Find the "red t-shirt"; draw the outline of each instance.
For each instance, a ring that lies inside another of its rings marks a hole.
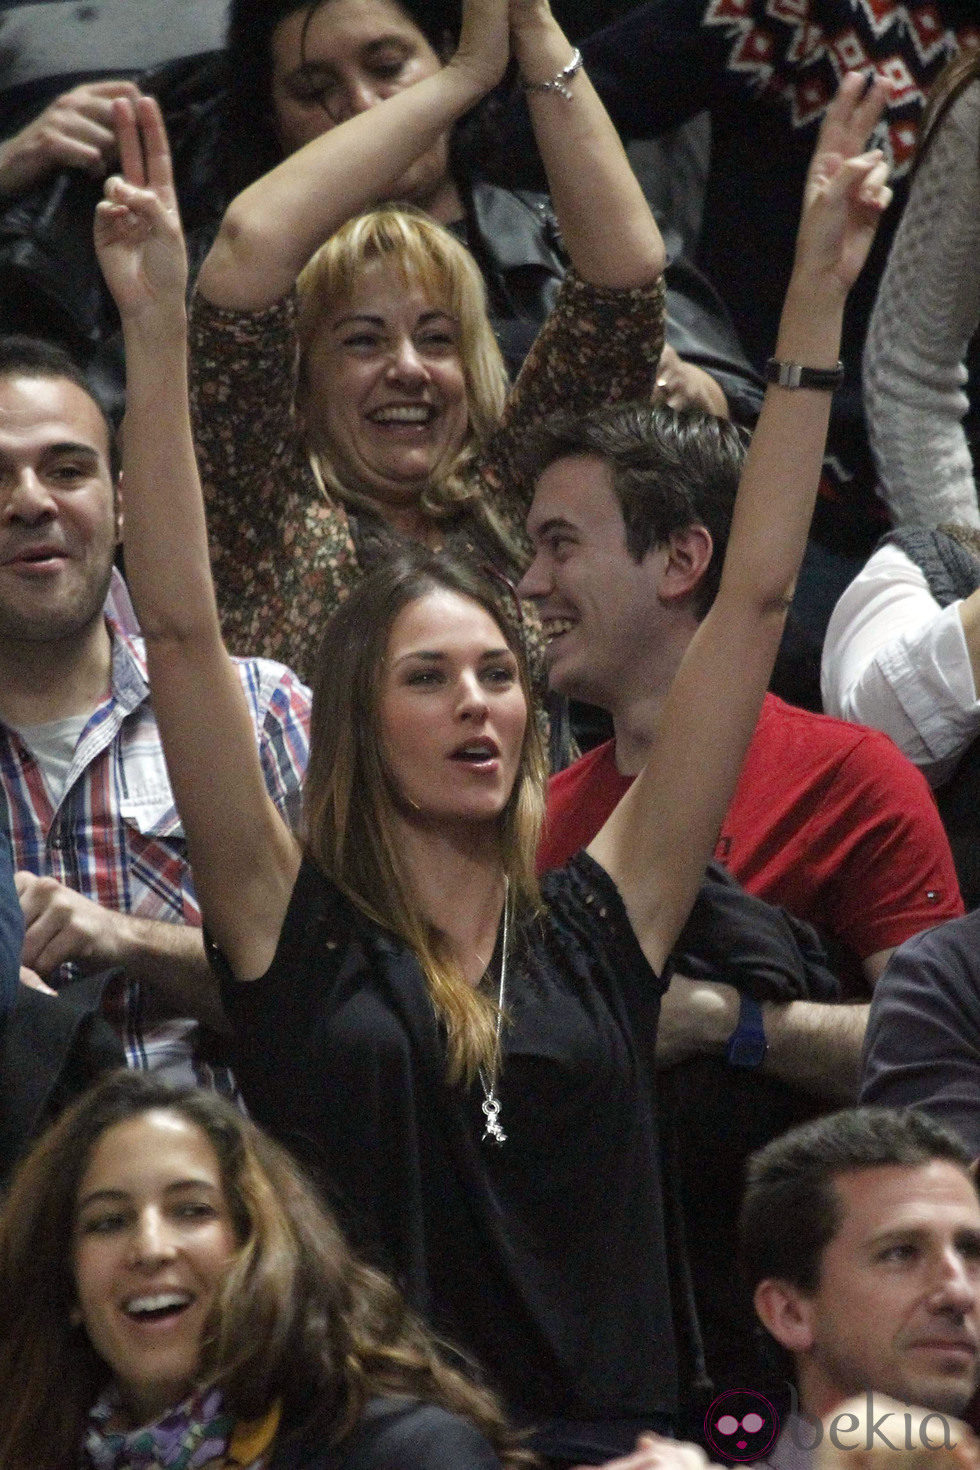
[[[799,709],[767,695],[714,853],[751,893],[791,911],[862,960],[964,911],[948,841],[927,782],[887,736],[867,728]],[[546,822],[538,857],[539,871],[559,866],[591,841],[633,779],[616,771],[613,741],[594,749],[550,781]]]

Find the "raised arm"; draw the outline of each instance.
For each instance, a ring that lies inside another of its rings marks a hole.
[[[655,968],[661,969],[692,903],[731,796],[770,675],[807,534],[820,471],[831,397],[823,390],[769,386],[742,476],[720,589],[715,604],[690,643],[665,705],[659,735],[648,764],[588,849],[618,884],[641,946]],[[860,151],[885,102],[885,85],[877,81],[866,95],[864,77],[851,73],[826,114],[807,181],[795,261],[780,324],[776,355],[779,361],[832,370],[838,359],[842,318],[848,291],[864,263],[882,210],[890,198],[880,154]]]
[[[127,575],[146,641],[150,686],[177,805],[184,823],[197,892],[205,920],[239,979],[255,978],[269,967],[300,861],[297,844],[266,791],[252,724],[241,684],[222,643],[209,566],[203,507],[190,433],[186,378],[186,258],[173,188],[168,143],[157,103],[146,98],[113,104],[123,177],[110,178],[96,214],[95,237],[99,262],[122,319],[127,369],[127,416],[124,443]]]
[[[271,304],[287,292],[314,251],[349,217],[390,195],[398,178],[498,82],[509,58],[507,0],[464,0],[462,29],[456,54],[438,72],[319,135],[245,190],[228,207],[217,238],[199,274],[198,291],[217,306],[255,311]]]
[[[511,45],[527,94],[532,123],[564,241],[574,267],[581,278],[598,285],[621,287],[645,286],[660,274],[666,262],[661,235],[608,114],[582,68],[566,79],[560,79],[572,61],[573,49],[552,14],[548,0],[510,0]]]

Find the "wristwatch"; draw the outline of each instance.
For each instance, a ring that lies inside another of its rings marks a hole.
[[[839,360],[835,367],[830,369],[817,369],[793,362],[781,361],[775,358],[769,358],[766,364],[764,376],[766,381],[790,389],[809,389],[833,392],[842,384],[844,376],[843,363]]]
[[[759,1004],[749,993],[741,992],[738,1022],[726,1045],[726,1060],[730,1066],[751,1069],[759,1067],[768,1052],[768,1044],[765,1033],[762,1011]]]

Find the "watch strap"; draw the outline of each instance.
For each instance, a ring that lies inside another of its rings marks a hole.
[[[827,391],[835,391],[843,381],[844,373],[843,363],[839,360],[836,367],[830,369],[814,368],[793,362],[785,362],[770,357],[766,363],[765,374],[766,381],[788,389],[809,389]]]
[[[765,1058],[768,1048],[761,1005],[749,994],[743,991],[740,996],[740,1005],[738,1022],[726,1045],[726,1059],[729,1065],[746,1069],[758,1067]]]

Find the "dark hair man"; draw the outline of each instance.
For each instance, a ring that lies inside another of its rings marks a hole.
[[[214,1081],[213,1072],[195,1054],[197,1019],[220,1023],[220,1010],[205,958],[187,856],[149,699],[143,650],[122,580],[112,566],[121,531],[121,504],[112,466],[112,438],[106,419],[71,360],[57,348],[25,338],[3,338],[0,349],[0,806],[13,846],[18,894],[26,928],[22,965],[57,986],[76,972],[120,968],[125,983],[105,998],[133,1065],[161,1067],[183,1080]],[[309,694],[287,669],[267,662],[243,659],[239,668],[273,798],[285,812],[295,808],[307,753]],[[207,719],[207,692],[201,691],[201,719]]]
[[[852,1395],[873,1391],[948,1415],[962,1415],[977,1386],[980,1369],[980,1204],[968,1150],[955,1136],[916,1110],[859,1108],[830,1115],[792,1130],[760,1151],[750,1161],[740,1227],[742,1270],[761,1324],[792,1359],[801,1408],[810,1416],[823,1417]]]
[[[864,1108],[838,1112],[788,1132],[751,1157],[740,1225],[741,1267],[760,1323],[785,1356],[796,1385],[796,1404],[777,1437],[768,1399],[749,1386],[716,1400],[705,1419],[706,1440],[719,1457],[750,1461],[754,1442],[771,1470],[807,1470],[824,1434],[836,1450],[941,1448],[957,1441],[958,1429],[948,1418],[962,1415],[980,1380],[980,1202],[967,1148],[941,1126],[916,1111]],[[705,1454],[695,1446],[643,1435],[632,1455],[607,1463],[605,1470],[706,1470]]]
[[[549,638],[548,667],[551,688],[602,707],[612,715],[616,737],[552,779],[540,866],[556,866],[590,842],[655,745],[661,709],[688,647],[717,589],[744,447],[740,432],[722,420],[637,403],[607,410],[577,422],[554,421],[537,435],[528,457],[537,485],[527,524],[536,554],[519,590],[539,604]],[[889,741],[876,733],[791,707],[768,695],[715,851],[748,890],[814,924],[837,957],[847,995],[864,998],[896,944],[962,910],[949,847],[925,781]],[[734,989],[676,982],[667,993],[659,1048],[662,1065],[700,1051],[723,1055],[741,1029],[766,1032],[768,1068],[791,1081],[846,1100],[853,1097],[867,1006],[771,1005],[748,1017]]]

